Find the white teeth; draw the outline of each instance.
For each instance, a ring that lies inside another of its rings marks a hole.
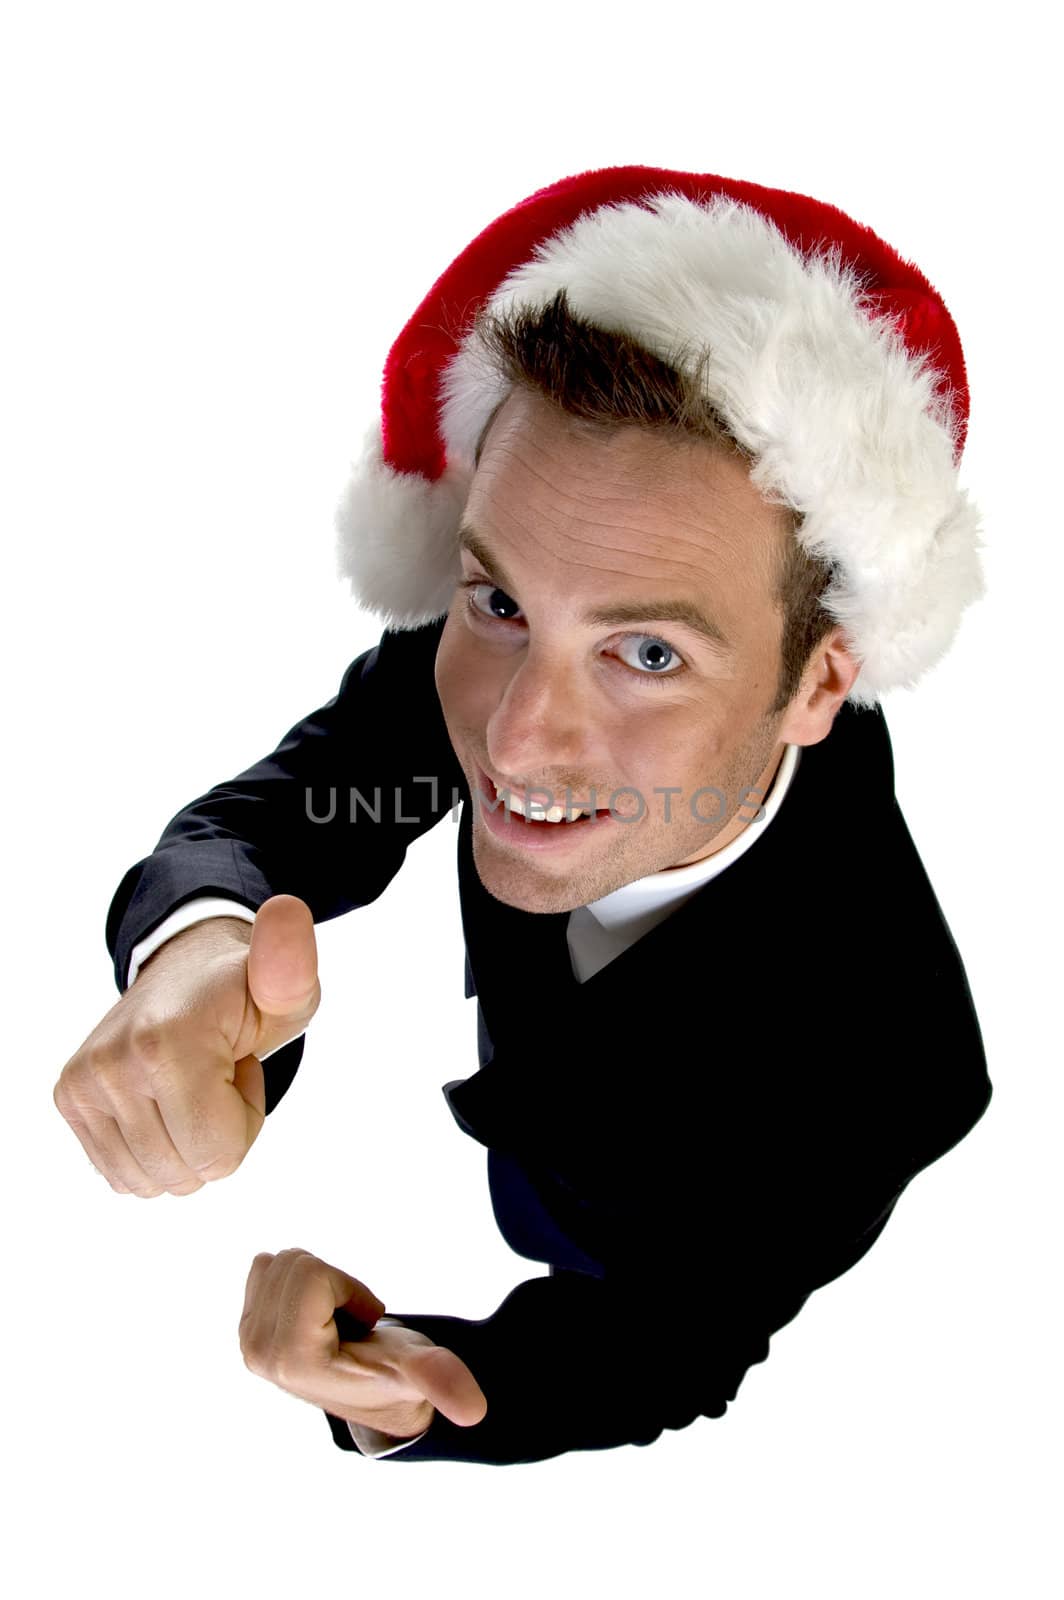
[[[545,811],[541,802],[531,801],[526,809],[524,801],[514,794],[509,794],[509,805],[512,810],[532,820],[558,823],[567,820],[573,821],[589,812],[573,809],[568,814],[562,805],[554,805]]]

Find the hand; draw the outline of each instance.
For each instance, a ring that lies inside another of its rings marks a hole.
[[[70,1125],[92,1163],[117,1192],[148,1198],[167,1192],[183,1196],[237,1170],[266,1120],[264,1078],[260,1057],[304,1032],[320,1001],[313,918],[309,906],[292,895],[276,895],[260,907],[253,925],[234,917],[209,917],[171,937],[145,962],[134,981],[64,1067],[53,1089],[54,1104]]]
[[[375,1329],[356,1342],[341,1342],[334,1314],[339,1306],[371,1330],[386,1307],[364,1284],[302,1249],[293,1248],[274,1255],[263,1253],[255,1256],[247,1281],[239,1334],[245,1364],[253,1373],[334,1416],[381,1431],[396,1438],[413,1437],[428,1427],[436,1410],[459,1426],[473,1426],[485,1416],[488,1404],[472,1373],[455,1353],[437,1345],[416,1330],[394,1325]]]

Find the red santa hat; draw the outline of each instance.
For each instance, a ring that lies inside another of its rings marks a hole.
[[[968,386],[959,334],[941,297],[917,267],[838,208],[805,196],[719,176],[628,165],[581,173],[536,191],[482,230],[437,280],[391,347],[382,382],[382,404],[336,514],[339,568],[359,603],[394,629],[417,628],[447,612],[461,575],[456,535],[474,471],[473,453],[482,430],[508,389],[473,333],[481,309],[541,308],[564,288],[570,309],[605,330],[625,332],[664,361],[709,349],[702,389],[752,460],[750,477],[766,496],[801,512],[800,544],[836,567],[821,604],[846,631],[863,665],[848,698],[867,707],[894,686],[910,687],[949,650],[965,607],[983,595],[978,513],[957,481],[968,416]]]

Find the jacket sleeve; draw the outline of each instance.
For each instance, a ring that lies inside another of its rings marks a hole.
[[[490,1317],[477,1321],[442,1315],[395,1313],[401,1321],[458,1354],[474,1374],[489,1404],[484,1420],[471,1427],[456,1426],[437,1411],[427,1431],[404,1448],[378,1459],[389,1461],[454,1460],[500,1465],[538,1461],[571,1451],[651,1444],[665,1428],[684,1428],[699,1416],[722,1417],[747,1367],[768,1357],[768,1336],[763,1328],[724,1327],[697,1294],[674,1301],[660,1299],[652,1266],[643,1279],[626,1287],[581,1273],[562,1271],[520,1283]],[[337,1447],[355,1451],[346,1421],[324,1413]]]
[[[176,908],[201,895],[225,896],[255,912],[270,896],[286,892],[306,901],[317,924],[374,901],[398,872],[409,845],[454,808],[468,789],[451,745],[435,688],[435,657],[445,618],[416,630],[390,631],[346,668],[337,695],[291,728],[270,755],[188,803],[169,821],[151,853],[128,869],[114,894],[106,917],[105,938],[118,990],[125,991],[132,950]],[[292,1081],[306,1041],[302,1035],[270,1055],[266,1112],[272,1110]]]
[[[843,1206],[831,1229],[822,1231],[807,1213],[810,1235],[804,1239],[794,1213],[781,1222],[778,1238],[770,1242],[759,1224],[726,1207],[714,1218],[682,1201],[671,1217],[657,1207],[633,1233],[629,1267],[617,1266],[603,1278],[565,1269],[518,1284],[491,1315],[481,1320],[397,1311],[388,1313],[459,1355],[474,1375],[489,1403],[484,1420],[471,1427],[460,1427],[437,1413],[424,1435],[385,1461],[445,1459],[494,1464],[529,1463],[573,1451],[651,1444],[667,1429],[683,1429],[700,1417],[721,1418],[748,1369],[769,1357],[770,1335],[794,1317],[817,1284],[838,1275],[869,1249],[891,1214],[897,1195],[871,1201],[857,1222],[855,1208]],[[355,1448],[345,1423],[325,1412],[334,1441],[342,1450]]]
[[[518,1284],[492,1315],[480,1320],[394,1311],[388,1313],[456,1353],[469,1367],[488,1400],[486,1416],[473,1427],[459,1427],[437,1413],[423,1437],[382,1460],[398,1462],[439,1459],[501,1464],[534,1462],[571,1451],[651,1444],[667,1429],[683,1429],[700,1417],[722,1418],[750,1367],[768,1358],[771,1335],[795,1318],[813,1291],[845,1273],[873,1247],[915,1171],[943,1153],[981,1116],[990,1094],[977,1080],[970,1104],[959,1108],[955,1126],[916,1158],[904,1147],[902,1130],[885,1137],[878,1122],[834,1124],[811,1104],[803,1113],[799,1088],[791,1109],[758,1129],[732,1162],[721,1142],[677,1129],[673,1175],[651,1183],[635,1152],[627,1152],[627,1190],[618,1189],[613,1214],[623,1246],[611,1251],[604,1278],[566,1270]],[[347,1426],[325,1412],[336,1445],[354,1449]]]

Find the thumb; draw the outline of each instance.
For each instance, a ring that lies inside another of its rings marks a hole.
[[[482,1421],[487,1411],[487,1400],[472,1372],[456,1354],[443,1346],[414,1346],[403,1352],[399,1368],[412,1384],[449,1420],[459,1426],[472,1426]]]
[[[255,1054],[272,1049],[304,1029],[320,1003],[316,943],[312,913],[306,903],[292,895],[278,893],[259,907],[252,930],[247,959],[247,981],[249,996],[263,1019]]]

